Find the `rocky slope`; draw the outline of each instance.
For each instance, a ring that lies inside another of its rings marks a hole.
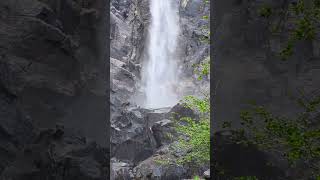
[[[84,0],[80,1],[64,0],[8,0],[0,2],[0,142],[0,179],[6,180],[11,179],[17,180],[34,179],[106,179],[109,173],[108,162],[108,149],[103,148],[107,143],[106,101],[107,97],[105,90],[107,80],[105,71],[106,23],[105,9],[106,5],[104,1],[96,0]]]
[[[149,0],[127,0],[125,1],[111,0],[111,61],[111,151],[111,179],[178,179],[190,177],[192,174],[188,171],[188,167],[176,166],[160,165],[155,161],[161,156],[172,156],[167,145],[175,140],[168,138],[167,134],[174,133],[173,124],[170,119],[173,112],[177,112],[183,116],[187,116],[193,113],[193,112],[178,105],[173,108],[167,108],[155,110],[144,109],[136,106],[135,97],[141,93],[139,87],[141,67],[143,63],[146,38],[150,21]],[[196,0],[184,1],[177,1],[179,8],[180,26],[181,30],[179,38],[179,47],[176,52],[180,57],[180,61],[181,75],[182,79],[179,86],[183,91],[184,95],[198,94],[196,77],[193,74],[192,64],[197,63],[209,56],[209,45],[201,41],[201,37],[205,37],[209,35],[207,31],[198,28],[209,23],[201,18],[205,15],[208,15],[210,8],[201,1]],[[207,79],[206,83],[201,84],[201,88],[208,88],[209,84]],[[202,173],[206,170],[201,170],[197,173]]]

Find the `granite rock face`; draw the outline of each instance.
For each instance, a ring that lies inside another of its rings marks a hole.
[[[113,0],[111,3],[111,13],[110,18],[111,60],[112,64],[111,73],[112,78],[111,87],[111,96],[112,110],[113,114],[120,113],[115,109],[121,109],[123,105],[129,104],[134,105],[137,101],[136,96],[139,96],[141,93],[139,88],[141,75],[141,67],[146,59],[146,50],[145,45],[147,41],[148,34],[148,30],[150,22],[149,0],[129,0],[123,1]],[[176,51],[179,58],[179,69],[181,80],[179,85],[182,95],[199,94],[200,89],[204,88],[208,89],[209,83],[207,78],[204,82],[200,82],[193,76],[193,64],[198,63],[209,56],[209,43],[202,40],[209,37],[209,27],[208,20],[203,19],[204,16],[209,14],[209,5],[205,4],[201,1],[196,0],[188,1],[176,1],[179,5],[179,16],[180,34],[178,38],[178,42],[179,46]],[[200,86],[202,88],[195,88]]]
[[[154,160],[158,151],[175,140],[172,116],[175,111],[176,115],[196,116],[192,110],[184,108],[178,105],[172,109],[170,108],[163,108],[154,110],[137,107],[137,99],[141,94],[140,90],[141,70],[143,64],[146,59],[145,51],[150,21],[149,0],[127,0],[123,1],[115,0],[111,0],[111,7],[110,23],[111,55],[111,148],[111,156],[116,160],[111,163],[113,179],[125,179],[131,176],[139,179],[176,178],[188,177],[188,168],[184,167],[166,167],[151,177],[146,172],[153,169],[149,165],[154,164],[155,170],[159,169]],[[177,53],[179,57],[180,72],[181,80],[179,86],[182,89],[183,95],[197,94],[200,89],[194,87],[208,88],[208,79],[203,83],[199,83],[193,74],[192,64],[197,63],[209,56],[209,44],[200,40],[204,37],[209,36],[208,31],[198,28],[207,25],[208,27],[208,21],[202,19],[203,15],[208,15],[209,11],[209,7],[199,0],[181,1],[177,0],[179,7],[179,14],[180,32]],[[179,170],[179,176],[175,175],[175,170]]]
[[[82,179],[107,179],[109,171],[107,160],[108,149],[103,148],[107,143],[107,120],[105,108],[106,104],[106,68],[105,64],[106,29],[105,2],[100,0],[85,0],[81,1],[63,0],[8,0],[0,2],[0,137],[1,141],[0,160],[0,179]],[[57,125],[65,128],[55,129]]]

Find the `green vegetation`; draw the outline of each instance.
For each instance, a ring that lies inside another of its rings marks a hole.
[[[189,107],[193,107],[193,109],[204,113],[201,117],[199,121],[189,118],[185,117],[180,119],[177,124],[176,128],[178,132],[182,134],[177,145],[178,149],[186,149],[187,153],[183,156],[178,159],[178,163],[182,163],[183,164],[187,163],[204,164],[210,162],[210,125],[209,112],[208,110],[210,106],[207,99],[203,100],[193,97],[193,98],[188,100],[188,101],[185,105]],[[191,99],[191,104],[190,102]]]
[[[210,57],[207,58],[198,64],[194,64],[193,66],[194,70],[194,73],[198,76],[198,80],[202,80],[204,76],[205,77],[208,77],[210,72]]]
[[[186,107],[191,109],[199,115],[199,119],[193,119],[188,117],[184,117],[179,119],[175,119],[175,128],[179,136],[177,143],[175,143],[170,147],[175,151],[183,152],[182,156],[169,160],[182,165],[188,165],[192,167],[198,167],[201,165],[209,165],[210,159],[210,99],[209,92],[204,92],[201,98],[193,96],[186,96],[181,102],[182,105]],[[210,74],[210,57],[208,57],[197,64],[193,65],[194,73],[199,81],[203,81],[205,77],[208,78]],[[208,25],[203,26],[199,27],[205,33],[200,39],[201,43],[209,44],[209,39],[210,33]],[[201,19],[208,21],[210,19],[208,15],[204,15]],[[210,0],[204,0],[204,6],[208,4]],[[200,179],[200,176],[196,176],[192,179]],[[171,162],[162,161],[158,163],[169,163]]]
[[[258,180],[258,178],[254,176],[246,176],[244,177],[237,177],[233,179],[235,180]]]
[[[182,104],[198,113],[200,117],[199,120],[184,117],[180,119],[176,120],[176,129],[180,136],[176,148],[186,151],[186,154],[178,159],[178,163],[184,164],[191,163],[195,165],[204,164],[208,164],[210,160],[210,99],[209,92],[203,92],[204,97],[200,98],[193,96],[187,96],[182,100]],[[196,74],[199,81],[203,80],[205,77],[209,77],[210,73],[210,57],[207,57],[202,61],[198,64],[193,65],[194,70],[194,74]],[[202,18],[205,20],[209,21],[209,16],[205,14]],[[205,31],[209,31],[208,26],[204,26],[199,28],[201,28]],[[209,44],[209,37],[205,37],[205,41],[201,42]],[[204,5],[208,4],[210,0],[204,0]],[[207,35],[210,36],[210,31]]]
[[[203,19],[208,20],[209,18],[209,16],[203,16]]]
[[[185,117],[180,119],[176,121],[176,129],[181,135],[177,144],[175,148],[186,150],[187,152],[184,156],[180,157],[177,162],[181,164],[192,163],[196,165],[209,163],[210,159],[210,99],[209,92],[204,93],[204,97],[200,98],[193,96],[186,96],[181,102],[184,106],[193,110],[200,115],[199,121],[197,120]],[[194,73],[198,75],[198,80],[202,80],[204,76],[209,76],[210,72],[210,59],[209,57],[199,64],[195,66],[194,65],[195,69]]]
[[[287,6],[286,6],[281,9],[273,11],[270,7],[266,6],[261,7],[258,11],[258,13],[261,17],[268,18],[271,22],[270,21],[271,29],[270,27],[272,33],[277,33],[285,23],[284,22],[289,20],[289,17],[294,17],[294,21],[292,23],[294,29],[290,29],[289,35],[288,37],[287,44],[280,53],[280,57],[284,60],[288,59],[294,53],[293,50],[295,45],[298,41],[305,40],[313,40],[319,27],[318,25],[320,21],[320,5],[319,0],[299,0],[295,3],[291,3]],[[272,23],[272,16],[276,17]],[[284,30],[285,31],[289,30],[286,27]],[[281,18],[279,21],[279,16]]]
[[[272,12],[271,8],[266,6],[267,7],[261,7],[263,8],[259,9],[259,15],[262,17],[269,18],[271,16]]]
[[[203,35],[200,37],[200,41],[203,43],[208,44],[210,43],[210,33],[209,26],[207,25],[203,25],[199,28],[204,32],[205,35]],[[210,16],[208,15],[204,15],[203,14],[202,19],[208,22],[209,25]],[[209,4],[209,0],[204,0],[203,2],[203,6],[207,6]]]
[[[317,117],[319,118],[320,100],[320,96],[307,98],[302,92],[300,97],[296,99],[297,104],[301,106],[301,111],[295,116],[288,117],[283,115],[277,115],[269,111],[268,108],[252,103],[252,107],[240,113],[242,128],[232,131],[234,140],[244,145],[254,145],[261,150],[267,152],[278,155],[288,162],[288,166],[292,171],[297,170],[302,172],[304,176],[307,176],[313,179],[320,180],[319,171],[320,173],[320,129]],[[258,9],[258,15],[268,22],[270,27],[271,35],[281,35],[282,38],[284,33],[289,30],[286,42],[279,55],[284,61],[294,54],[294,50],[297,43],[301,41],[313,41],[317,36],[319,31],[320,17],[320,0],[297,0],[296,3],[284,3],[281,9],[278,9],[265,5]],[[236,177],[235,180],[257,180],[257,177],[249,176],[247,177]],[[222,124],[223,128],[232,128],[232,123],[227,121]],[[201,68],[195,72],[202,73]],[[199,80],[203,79],[200,76]],[[222,174],[224,173],[222,168]]]
[[[195,176],[194,179],[195,180],[200,180],[200,177],[199,176]]]
[[[155,159],[155,163],[159,165],[166,165],[171,163],[171,160],[169,159]]]
[[[295,98],[296,103],[301,107],[301,111],[294,116],[289,117],[275,114],[269,111],[267,107],[262,106],[252,103],[251,107],[241,112],[240,116],[242,128],[232,131],[234,140],[238,143],[245,145],[253,145],[263,151],[278,155],[282,159],[287,161],[288,167],[293,171],[301,171],[305,177],[320,180],[319,171],[320,173],[320,129],[317,117],[319,118],[320,100],[320,96],[314,96],[306,98],[307,96],[301,92],[301,96]],[[294,50],[297,43],[301,41],[313,41],[318,34],[320,21],[320,0],[297,0],[297,3],[288,3],[280,9],[273,8],[265,5],[258,9],[258,15],[268,22],[270,26],[271,35],[279,35],[280,32],[282,38],[284,32],[290,30],[286,40],[286,44],[280,52],[280,56],[284,61],[294,54]],[[232,123],[227,121],[222,124],[222,128],[232,129]],[[256,177],[237,177],[236,180],[256,180]]]
[[[275,115],[267,111],[265,107],[252,104],[252,107],[248,110],[241,112],[240,117],[243,128],[237,130],[234,136],[238,142],[246,145],[250,144],[255,145],[262,150],[265,151],[277,153],[286,159],[291,168],[295,168],[302,165],[308,172],[311,172],[310,176],[316,177],[317,173],[320,172],[319,160],[320,158],[320,131],[319,127],[315,126],[315,120],[313,114],[316,113],[320,106],[320,95],[308,101],[304,98],[299,98],[295,100],[304,110],[295,118],[291,118]]]

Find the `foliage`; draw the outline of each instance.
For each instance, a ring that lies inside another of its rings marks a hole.
[[[168,159],[156,159],[154,160],[156,164],[161,165],[166,165],[171,163],[172,162]]]
[[[203,113],[209,113],[210,111],[210,99],[208,97],[203,99],[200,99],[194,96],[186,96],[184,100],[182,101],[186,107],[193,109],[198,112]]]
[[[293,28],[290,33],[288,39],[287,44],[280,53],[281,58],[284,60],[288,59],[293,53],[293,48],[296,43],[301,40],[313,40],[316,34],[316,29],[320,19],[320,5],[319,0],[315,0],[309,1],[312,3],[306,3],[310,0],[297,0],[296,4],[291,2],[289,6],[286,6],[282,9],[278,11],[282,17],[284,21],[288,19],[288,14],[290,13],[295,16],[295,20],[293,23]],[[265,6],[258,10],[261,17],[268,18],[274,15],[278,18],[275,11],[273,11],[269,6]],[[280,29],[276,26],[273,26],[271,32],[275,32]],[[279,26],[282,23],[278,23]]]
[[[208,163],[210,160],[210,120],[208,119],[202,119],[198,122],[190,118],[182,118],[180,119],[180,123],[181,124],[176,127],[177,131],[183,134],[179,139],[179,143],[178,143],[177,147],[188,150],[188,152],[177,161],[180,163],[192,163],[201,164]],[[185,123],[182,126],[181,123]]]
[[[199,176],[195,176],[194,179],[195,180],[200,180],[200,177]]]
[[[206,15],[202,17],[203,19],[208,20],[209,18],[210,17]]]
[[[204,36],[204,35],[200,37],[200,41],[203,43],[209,44],[210,42],[210,36],[209,38],[210,34],[209,32],[208,36]],[[203,26],[204,28],[207,26]]]
[[[200,115],[200,119],[198,120],[193,119],[186,117],[179,119],[176,124],[176,129],[181,135],[177,144],[176,147],[187,151],[187,153],[183,156],[178,159],[178,163],[184,164],[189,163],[194,163],[195,165],[208,163],[210,160],[210,98],[208,95],[203,98],[199,98],[194,96],[186,96],[182,102],[185,107],[192,109]]]
[[[289,165],[293,168],[302,163],[304,167],[315,173],[319,172],[320,168],[318,165],[320,157],[320,128],[316,126],[312,115],[320,108],[320,96],[318,96],[309,101],[303,98],[297,99],[297,103],[303,108],[303,112],[299,114],[296,118],[289,118],[275,115],[267,111],[265,107],[253,104],[249,110],[243,111],[240,113],[241,123],[244,128],[239,129],[235,135],[236,139],[239,139],[238,143],[253,144],[264,151],[279,153],[288,161]]]
[[[193,119],[185,117],[178,120],[176,124],[176,129],[181,135],[179,138],[178,145],[177,143],[176,148],[180,149],[188,151],[184,156],[180,157],[177,162],[182,164],[191,163],[195,165],[208,163],[210,160],[210,99],[209,92],[205,93],[203,98],[199,98],[194,96],[187,96],[182,100],[182,104],[186,107],[192,109],[200,115],[200,119],[198,120]],[[210,62],[208,57],[198,65],[194,66],[194,73],[198,75],[198,80],[202,80],[204,76],[209,76],[210,70]]]
[[[261,7],[263,8],[259,9],[259,14],[261,17],[265,17],[266,18],[270,17],[272,13],[272,9],[270,7],[264,6],[266,7]]]
[[[181,135],[179,138],[178,144],[176,144],[176,148],[181,149],[187,151],[185,155],[179,158],[177,162],[181,164],[192,163],[195,165],[209,163],[210,159],[210,98],[209,92],[204,94],[205,95],[202,99],[194,96],[187,96],[182,100],[182,104],[186,107],[192,109],[200,115],[200,119],[198,120],[193,119],[185,117],[180,119],[176,122],[176,129]],[[195,67],[199,68],[194,72],[199,74],[199,77],[208,76],[210,72],[209,67],[209,62],[205,62]],[[197,79],[202,80],[202,77]]]
[[[280,52],[280,57],[284,60],[288,59],[294,53],[293,50],[294,47],[297,42],[303,40],[313,40],[316,35],[317,29],[319,29],[320,15],[320,5],[319,0],[297,0],[296,2],[290,3],[286,6],[284,6],[280,9],[273,9],[266,5],[262,6],[258,11],[259,16],[264,17],[262,18],[267,18],[270,25],[270,31],[273,33],[278,33],[281,28],[279,26],[286,24],[283,22],[289,21],[288,17],[294,17],[294,21],[290,21],[292,27],[289,31],[289,34],[286,45]],[[288,31],[286,28],[285,31]]]
[[[292,34],[289,39],[289,43],[295,42],[299,40],[310,40],[314,39],[315,35],[315,29],[316,25],[319,21],[319,7],[320,7],[317,1],[317,0],[313,1],[311,6],[307,6],[306,4],[306,0],[297,0],[299,1],[295,4],[290,6],[289,9],[291,9],[295,14],[298,17],[295,23],[295,29],[294,29]]]
[[[203,25],[200,27],[201,29],[204,33],[205,34],[200,37],[200,41],[203,43],[208,44],[210,43],[210,31],[208,25]],[[203,14],[202,19],[208,22],[206,23],[209,24],[210,17],[208,16],[210,15],[204,15]],[[209,0],[203,0],[204,7],[205,6],[209,4]]]
[[[202,1],[206,4],[209,4],[210,0],[204,0]]]
[[[176,120],[176,129],[179,134],[178,142],[173,146],[176,148],[185,152],[182,156],[178,158],[176,162],[180,164],[187,164],[196,166],[199,165],[208,164],[210,160],[210,99],[209,92],[205,92],[203,98],[192,96],[187,96],[181,101],[184,106],[193,110],[198,113],[200,118],[196,120],[191,118],[185,117]],[[194,74],[198,76],[199,81],[203,80],[203,77],[209,77],[210,71],[210,58],[208,57],[199,63],[200,64],[193,65],[194,70]],[[205,20],[209,20],[209,16],[206,15],[202,17]],[[208,31],[208,27],[203,25],[204,31]],[[207,5],[210,1],[206,0],[203,2]],[[198,175],[193,179],[199,179]],[[207,41],[210,38],[206,37]]]
[[[194,69],[194,73],[198,76],[198,80],[202,80],[204,76],[205,77],[208,77],[210,72],[210,57],[207,57],[207,58],[198,64],[195,64],[193,65]]]
[[[243,177],[237,177],[233,179],[235,180],[258,180],[258,178],[254,176],[241,176]]]

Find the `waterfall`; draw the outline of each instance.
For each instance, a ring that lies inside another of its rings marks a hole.
[[[149,31],[147,43],[147,52],[144,66],[142,68],[142,83],[144,87],[145,98],[143,106],[150,108],[157,108],[173,106],[178,102],[178,95],[177,91],[178,77],[177,59],[176,55],[177,43],[179,32],[179,23],[178,21],[179,17],[177,4],[174,4],[175,1],[171,0],[151,0],[150,8],[151,16],[151,23],[149,27]]]

